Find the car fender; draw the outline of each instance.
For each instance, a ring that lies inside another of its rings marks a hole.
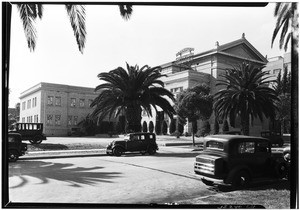
[[[123,145],[117,144],[116,144],[112,146],[112,151],[113,149],[118,147],[124,149],[122,150],[126,150],[126,149]]]
[[[238,171],[244,170],[248,172],[251,178],[252,176],[252,171],[248,166],[244,165],[240,165],[238,166],[237,166],[230,171],[227,177],[224,182],[228,184],[232,182],[235,175]]]

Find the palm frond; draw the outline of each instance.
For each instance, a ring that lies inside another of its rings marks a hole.
[[[83,53],[84,47],[85,47],[86,35],[85,16],[85,7],[82,5],[78,5],[66,4],[65,6],[70,19],[71,25],[75,35],[77,44],[80,52]]]
[[[17,6],[19,13],[23,26],[27,42],[28,48],[29,46],[30,51],[34,51],[36,46],[37,33],[34,24],[37,17],[42,18],[42,13],[43,9],[42,5],[38,4],[17,4]]]
[[[127,5],[122,4],[120,5],[119,6],[120,13],[123,19],[124,18],[125,20],[129,20],[131,16],[133,11],[132,9],[132,5],[126,4]]]

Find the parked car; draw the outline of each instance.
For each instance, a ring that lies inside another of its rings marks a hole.
[[[25,153],[27,150],[27,145],[26,143],[22,143],[22,139],[20,134],[19,133],[15,133],[11,132],[9,133],[8,134],[8,160],[11,162],[16,162],[19,157],[20,156],[25,155]]]
[[[80,128],[70,128],[72,129],[68,132],[68,136],[79,136],[79,137],[84,135],[84,131],[83,133]]]
[[[281,136],[280,132],[266,131],[262,131],[261,134],[261,136],[270,140],[272,145],[279,145],[277,146],[282,147],[284,143],[282,136]]]
[[[253,179],[260,178],[279,178],[277,179],[285,178],[287,173],[288,167],[286,161],[284,160],[282,151],[280,152],[272,153],[271,148],[271,142],[267,138],[239,135],[213,135],[204,138],[203,150],[196,158],[194,169],[195,173],[201,176],[201,180],[208,185],[229,185],[236,187],[247,186]]]
[[[9,132],[13,132],[21,134],[22,140],[30,140],[28,141],[32,144],[40,144],[42,141],[47,139],[45,135],[44,133],[43,135],[43,123],[16,123],[14,126],[14,130]]]
[[[121,156],[123,153],[128,152],[139,152],[143,155],[147,153],[151,155],[155,154],[158,149],[158,147],[156,143],[156,135],[153,133],[145,133],[142,132],[138,133],[131,133],[126,135],[123,140],[112,141],[107,147],[106,152],[108,154],[112,154],[116,156]]]

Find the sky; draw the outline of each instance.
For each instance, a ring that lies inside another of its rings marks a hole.
[[[126,69],[126,62],[130,65],[137,65],[141,67],[147,65],[152,67],[167,63],[176,59],[176,53],[187,47],[193,47],[195,54],[214,48],[217,40],[221,45],[241,38],[243,33],[248,41],[264,56],[272,57],[277,56],[282,56],[285,52],[278,47],[278,37],[275,41],[273,48],[271,48],[271,40],[276,21],[273,15],[276,3],[271,3],[264,7],[207,7],[151,6],[133,6],[133,12],[131,18],[127,21],[122,18],[117,5],[86,5],[86,27],[87,33],[85,49],[82,55],[79,50],[64,5],[44,5],[44,13],[42,19],[36,20],[37,38],[36,50],[31,53],[28,47],[22,24],[16,5],[13,5],[12,12],[10,68],[9,75],[9,107],[14,107],[20,101],[19,97],[22,92],[41,82],[45,82],[94,88],[101,83],[97,76],[100,72],[107,72],[120,66]]]

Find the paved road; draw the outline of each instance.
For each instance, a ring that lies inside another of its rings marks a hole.
[[[9,197],[12,202],[33,202],[62,203],[103,203],[115,204],[119,203],[126,204],[143,204],[156,203],[160,204],[174,202],[186,199],[214,194],[216,193],[207,189],[193,171],[193,164],[196,153],[187,152],[181,148],[161,148],[157,154],[153,156],[136,154],[128,154],[122,157],[106,156],[71,158],[24,160],[9,164]]]

